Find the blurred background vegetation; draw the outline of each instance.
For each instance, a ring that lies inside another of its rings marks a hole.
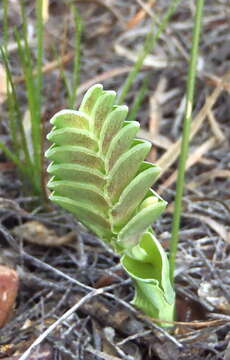
[[[30,1],[2,0],[0,10],[0,46],[0,221],[6,232],[15,231],[15,244],[4,239],[0,244],[2,253],[1,264],[8,256],[13,266],[23,269],[22,288],[16,309],[15,321],[22,326],[26,318],[31,319],[31,309],[37,309],[41,297],[49,304],[34,316],[32,331],[42,321],[46,323],[50,309],[50,302],[60,300],[59,306],[51,313],[56,318],[66,310],[62,294],[72,280],[73,290],[69,290],[67,297],[76,293],[73,276],[79,276],[83,284],[103,286],[114,282],[114,276],[120,287],[107,295],[113,298],[114,304],[100,303],[99,309],[106,305],[109,312],[117,308],[120,298],[124,303],[132,297],[131,288],[123,287],[124,277],[117,267],[117,259],[87,234],[70,218],[56,209],[48,209],[43,206],[47,199],[45,161],[43,155],[48,146],[46,135],[50,129],[49,119],[58,111],[64,108],[77,108],[86,90],[95,83],[102,83],[105,89],[112,89],[118,92],[118,103],[125,103],[130,107],[129,120],[137,119],[141,124],[139,136],[152,142],[153,146],[148,160],[158,164],[163,171],[154,189],[169,203],[166,213],[156,224],[156,233],[165,248],[169,248],[176,180],[187,94],[186,86],[192,41],[192,32],[197,2],[188,0],[93,0],[42,0]],[[186,182],[183,200],[179,250],[177,258],[176,285],[179,306],[178,319],[184,321],[229,319],[229,253],[230,231],[229,215],[230,211],[229,123],[230,105],[229,91],[230,51],[230,0],[209,0],[204,2],[203,23],[197,67],[195,94],[190,135],[191,144],[186,167]],[[141,359],[144,353],[146,359],[170,359],[173,352],[173,359],[229,359],[229,329],[226,323],[217,323],[210,332],[205,325],[202,329],[178,327],[175,339],[188,347],[182,355],[177,355],[178,347],[165,336],[163,342],[155,335],[155,348],[144,335],[144,340],[130,341],[130,349],[120,345],[110,353],[123,359]],[[72,342],[70,348],[66,339],[61,345],[51,338],[51,343],[55,344],[60,359],[101,358],[87,344],[95,344],[96,334],[102,343],[101,327],[112,326],[121,341],[134,332],[122,330],[118,323],[106,320],[98,309],[99,319],[94,319],[95,308],[84,309],[80,318],[74,317],[59,331],[63,336],[68,329]],[[14,333],[14,344],[21,344],[21,334],[30,339],[31,334],[16,326],[14,321],[9,323],[3,342],[10,342]],[[67,244],[74,238],[73,231],[79,234],[77,249],[73,256],[72,245],[50,251],[31,244],[31,239],[40,246],[49,245]],[[75,345],[74,321],[79,324],[83,320],[82,335]],[[67,281],[65,276],[60,279],[54,271],[46,268],[44,264],[50,264],[53,270],[57,268],[72,279]],[[31,268],[36,272],[29,278],[34,288],[34,303],[27,281]],[[20,258],[18,244],[23,238],[27,241]],[[95,349],[107,354],[106,346],[96,344]],[[153,331],[146,322],[141,330]],[[103,278],[105,270],[113,277]],[[42,258],[42,265],[33,259]],[[21,259],[26,262],[24,268]]]

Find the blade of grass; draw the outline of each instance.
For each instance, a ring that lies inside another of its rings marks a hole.
[[[37,80],[37,73],[35,78],[34,76],[33,71],[33,64],[31,51],[29,47],[27,35],[27,22],[25,10],[24,2],[23,0],[20,4],[22,20],[23,20],[22,27],[22,31],[23,47],[18,31],[15,31],[15,36],[18,48],[18,52],[24,73],[28,103],[31,121],[32,140],[33,144],[33,150],[34,168],[35,172],[34,177],[34,184],[38,192],[40,192],[41,166],[41,125],[40,110],[36,87],[35,79]],[[39,80],[38,82],[38,86],[41,86]]]
[[[172,283],[174,283],[174,277],[175,261],[178,243],[180,222],[182,206],[182,200],[184,188],[185,170],[187,156],[188,152],[190,128],[192,116],[192,112],[194,95],[196,75],[196,70],[199,46],[200,37],[203,13],[204,0],[196,0],[196,10],[194,22],[190,60],[188,78],[187,82],[186,101],[185,115],[184,119],[182,140],[178,174],[176,185],[176,189],[175,208],[173,216],[172,232],[171,236],[170,249],[170,256],[169,260],[170,264],[170,278]]]
[[[149,52],[153,50],[159,37],[161,34],[165,29],[170,19],[170,18],[174,13],[178,4],[179,4],[181,0],[172,0],[170,5],[166,13],[163,17],[162,21],[160,21],[159,26],[155,34],[153,34],[154,24],[155,24],[155,20],[153,20],[150,31],[147,35],[144,44],[143,48],[126,80],[125,81],[120,94],[117,101],[118,104],[122,104],[124,101],[128,92],[141,68],[146,57],[149,53]]]
[[[43,50],[43,35],[44,31],[43,26],[43,0],[37,0],[36,3],[36,26],[37,46],[37,52],[36,81],[37,97],[38,105],[37,105],[39,109],[41,109],[42,93],[42,83],[43,79],[42,70]]]
[[[62,80],[66,89],[67,95],[67,99],[68,105],[71,101],[71,98],[72,94],[71,87],[68,80],[67,76],[64,69],[64,64],[63,64],[61,56],[59,54],[57,49],[53,46],[52,49],[54,56],[56,62],[57,60],[59,70],[60,72],[60,77]]]
[[[15,162],[15,165],[19,168],[21,172],[25,174],[26,173],[24,164],[23,164],[13,152],[9,150],[7,146],[1,142],[0,143],[0,149],[4,152],[8,159],[10,159],[14,164]]]
[[[37,103],[38,118],[36,118],[37,123],[36,128],[37,133],[35,137],[36,137],[36,153],[36,163],[38,166],[38,172],[39,176],[38,177],[35,170],[34,175],[34,182],[37,182],[37,186],[44,199],[46,198],[45,186],[44,181],[44,175],[43,162],[44,156],[42,132],[42,119],[41,115],[42,103],[42,97],[43,75],[42,69],[43,63],[43,50],[44,26],[43,12],[44,4],[44,0],[36,0],[36,27],[37,49],[36,77]],[[31,119],[33,121],[32,116]]]
[[[11,130],[11,134],[13,143],[17,146],[20,146],[17,144],[21,143],[20,148],[22,148],[27,166],[32,166],[31,159],[29,153],[27,144],[24,129],[21,120],[22,117],[21,114],[18,104],[15,87],[13,81],[12,76],[9,65],[8,59],[6,54],[2,47],[0,47],[0,50],[3,61],[7,75],[8,83],[9,83],[10,91],[8,91],[9,117],[9,125]],[[20,140],[18,142],[16,134],[18,132],[20,136]],[[18,154],[18,158],[20,159],[20,157]],[[17,151],[19,149],[16,149],[16,153]]]
[[[81,49],[81,43],[82,25],[81,18],[76,7],[72,5],[72,11],[74,16],[75,30],[75,37],[74,41],[75,45],[75,53],[74,60],[73,77],[71,87],[71,94],[69,100],[69,108],[73,108],[76,101],[77,94],[77,90],[80,82],[80,69]]]
[[[140,107],[147,90],[148,90],[148,86],[150,81],[150,76],[148,73],[144,78],[142,82],[142,84],[136,95],[132,106],[127,119],[129,121],[133,121],[136,117],[138,111]]]
[[[37,144],[37,133],[39,129],[37,129],[37,113],[36,94],[36,90],[34,80],[32,73],[31,55],[30,52],[29,48],[25,45],[26,43],[24,40],[24,48],[19,34],[16,30],[15,33],[15,38],[17,43],[18,49],[18,53],[22,67],[24,75],[26,88],[27,97],[29,110],[31,118],[32,126],[33,149],[34,151],[33,158],[34,156],[34,165],[38,164],[37,163],[36,159],[37,155],[36,142]]]
[[[5,49],[7,49],[8,39],[8,33],[9,35],[8,28],[8,7],[9,3],[8,0],[3,0],[3,44]]]

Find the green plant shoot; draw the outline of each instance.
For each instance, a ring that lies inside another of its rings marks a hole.
[[[125,121],[128,111],[127,106],[115,105],[116,92],[103,90],[103,86],[99,84],[90,88],[84,97],[79,111],[69,110],[63,110],[55,114],[51,120],[53,127],[52,131],[48,134],[48,140],[54,144],[46,151],[46,156],[51,162],[47,170],[52,176],[47,186],[52,190],[50,199],[75,215],[77,219],[121,255],[121,264],[134,281],[135,289],[135,295],[132,303],[149,316],[161,319],[163,327],[168,325],[162,321],[173,321],[175,296],[169,277],[169,266],[167,256],[164,250],[153,234],[151,224],[161,215],[167,203],[150,188],[158,176],[160,171],[159,167],[144,160],[152,147],[149,142],[135,138],[139,128],[139,123],[134,121]]]

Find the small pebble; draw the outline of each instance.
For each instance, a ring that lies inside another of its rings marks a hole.
[[[19,283],[19,279],[18,275],[15,270],[12,269],[6,266],[0,265],[0,328],[1,328],[5,325],[13,311],[14,305],[18,290]]]

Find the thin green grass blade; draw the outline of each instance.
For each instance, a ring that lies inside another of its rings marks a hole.
[[[8,16],[9,10],[9,0],[3,0],[3,42],[4,50],[7,51],[8,40],[9,36]]]
[[[75,6],[71,7],[74,18],[75,28],[75,34],[74,39],[75,47],[74,45],[75,50],[74,63],[72,77],[71,90],[71,94],[69,98],[69,108],[73,108],[75,104],[77,96],[77,91],[80,81],[81,51],[81,43],[82,27],[82,23],[81,18],[77,9]]]
[[[198,55],[202,21],[204,2],[204,0],[196,0],[196,11],[194,23],[192,42],[191,54],[189,67],[189,71],[187,83],[186,102],[185,115],[184,119],[182,141],[179,162],[179,167],[177,179],[176,184],[176,188],[175,209],[173,215],[173,219],[171,239],[170,246],[170,274],[171,282],[174,283],[174,278],[175,260],[177,251],[177,247],[179,238],[179,232],[180,222],[182,207],[182,199],[184,190],[185,174],[186,161],[188,152],[189,144],[190,127],[192,118],[193,100],[195,91],[196,69]]]
[[[132,106],[127,120],[129,121],[133,121],[136,117],[143,100],[146,93],[148,89],[149,84],[151,77],[149,73],[143,78],[142,84],[136,95]]]
[[[34,67],[32,54],[28,43],[27,32],[27,20],[24,1],[20,2],[21,15],[23,20],[21,37],[17,31],[15,31],[15,36],[18,48],[18,52],[20,59],[25,79],[26,89],[31,125],[31,133],[33,148],[33,165],[34,176],[33,180],[36,191],[40,193],[42,192],[42,147],[41,124],[41,99],[42,77],[42,61],[43,51],[42,40],[43,36],[42,13],[42,0],[36,0],[36,31],[38,48],[37,53],[36,75],[34,75],[33,70]],[[22,35],[23,45],[21,40]]]
[[[42,89],[43,75],[42,71],[43,59],[43,40],[44,36],[43,19],[43,0],[36,0],[36,29],[37,47],[37,51],[36,76],[36,80],[37,100],[37,105],[39,112],[39,118],[40,116],[40,112],[42,104]],[[38,132],[41,134],[41,131]],[[40,142],[41,144],[41,140],[40,138]]]
[[[4,64],[7,75],[7,79],[9,84],[10,90],[7,95],[8,95],[9,115],[9,121],[11,132],[12,139],[14,148],[18,146],[23,151],[24,155],[24,159],[28,167],[32,167],[31,158],[29,152],[23,125],[21,120],[22,116],[18,103],[15,86],[14,85],[7,57],[2,47],[0,47],[0,50]],[[20,156],[16,148],[17,158],[20,159]]]
[[[16,164],[22,173],[25,173],[25,171],[24,167],[21,162],[15,154],[7,148],[8,147],[4,145],[4,144],[0,142],[0,148],[11,161]]]
[[[36,100],[36,87],[34,81],[34,77],[32,69],[33,69],[31,62],[31,55],[30,50],[28,46],[27,41],[23,37],[23,46],[19,33],[15,30],[15,37],[17,44],[18,48],[18,52],[20,59],[23,71],[24,79],[25,77],[26,90],[31,121],[32,135],[34,155],[34,164],[38,164],[38,144],[40,136],[39,135],[40,130],[38,126],[38,112]]]
[[[159,38],[161,34],[165,29],[171,17],[174,13],[177,7],[181,0],[171,0],[168,10],[159,23],[158,29],[154,35],[153,32],[154,26],[155,24],[155,20],[153,20],[150,31],[146,36],[143,48],[127,78],[124,83],[120,94],[118,98],[117,103],[119,104],[123,103],[136,77],[140,70],[147,55],[154,49],[155,45]]]

